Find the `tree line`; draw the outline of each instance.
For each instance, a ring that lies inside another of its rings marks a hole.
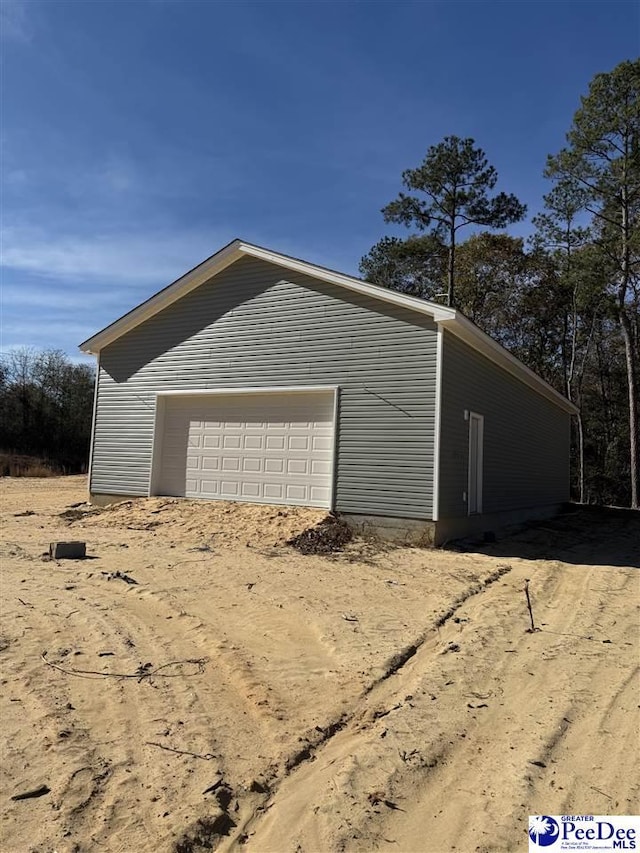
[[[528,241],[495,231],[523,219],[527,210],[514,195],[494,192],[498,175],[474,140],[450,136],[428,150],[423,163],[401,175],[405,191],[381,210],[386,221],[413,229],[409,237],[384,236],[361,261],[360,272],[373,283],[455,307],[576,404],[580,413],[575,419],[572,444],[573,497],[584,502],[639,506],[639,459],[638,388],[640,341],[640,61],[624,61],[610,73],[595,75],[567,133],[567,147],[548,157],[545,174],[552,186],[544,199],[544,211],[533,219],[534,232]],[[472,235],[461,242],[457,232],[470,227]]]
[[[44,473],[48,470],[57,473],[86,472],[88,463],[93,401],[94,371],[89,365],[72,363],[63,352],[56,350],[37,351],[29,348],[11,350],[0,358],[0,448],[2,459],[2,474],[15,474],[29,472]]]

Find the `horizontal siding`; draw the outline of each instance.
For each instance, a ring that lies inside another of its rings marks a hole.
[[[463,412],[468,409],[484,416],[483,514],[546,505],[569,500],[569,463],[570,415],[488,360],[449,333],[444,331],[443,356],[439,515],[443,519],[467,516],[467,506],[462,496],[468,487],[469,426]]]
[[[330,385],[340,386],[336,468],[336,510],[425,519],[432,515],[436,330],[430,318],[283,269],[257,259],[243,258],[208,282],[108,346],[101,353],[91,487],[95,493],[146,495],[150,477],[156,392],[252,387]]]

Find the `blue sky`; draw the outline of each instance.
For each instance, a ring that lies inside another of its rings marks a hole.
[[[419,164],[428,147],[450,134],[474,137],[500,174],[499,189],[515,193],[535,215],[548,188],[542,176],[546,155],[557,151],[592,77],[640,53],[640,5],[634,0],[552,0],[405,2],[190,2],[186,0],[138,0],[134,2],[2,0],[2,346],[56,347],[77,356],[77,344],[236,237],[357,275],[360,257],[392,227],[385,225],[379,209],[398,194],[402,170]],[[526,235],[527,221],[510,230]]]

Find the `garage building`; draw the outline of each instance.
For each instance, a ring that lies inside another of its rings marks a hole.
[[[216,254],[80,345],[98,359],[89,484],[92,499],[103,504],[127,497],[157,495],[321,507],[338,512],[353,524],[397,538],[438,542],[529,518],[553,514],[569,496],[569,447],[572,404],[455,310],[414,298],[236,239]]]

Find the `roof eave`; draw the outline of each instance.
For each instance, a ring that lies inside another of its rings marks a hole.
[[[437,322],[455,316],[455,311],[440,305],[398,293],[325,268],[236,239],[219,251],[144,302],[79,345],[81,351],[94,355],[121,336],[219,273],[244,255],[255,257],[265,261],[384,301],[429,315]]]
[[[577,414],[579,410],[568,400],[455,309],[399,293],[314,264],[274,252],[236,238],[216,253],[141,304],[82,343],[79,348],[85,353],[97,355],[103,348],[219,273],[243,256],[248,255],[282,267],[350,290],[389,303],[432,317],[434,321],[451,332],[533,389],[571,414]]]
[[[482,331],[463,315],[457,312],[455,317],[439,321],[439,325],[445,328],[472,347],[534,390],[572,415],[577,415],[580,411],[575,405],[493,339]]]
[[[137,306],[80,344],[79,349],[88,354],[96,355],[105,347],[158,312],[179,299],[237,260],[242,254],[242,241],[235,239],[220,250]]]
[[[446,319],[451,319],[456,315],[456,310],[418,298],[405,295],[378,285],[372,284],[351,276],[284,255],[247,243],[240,243],[240,249],[243,253],[308,276],[349,289],[362,294],[431,316],[436,322]]]

